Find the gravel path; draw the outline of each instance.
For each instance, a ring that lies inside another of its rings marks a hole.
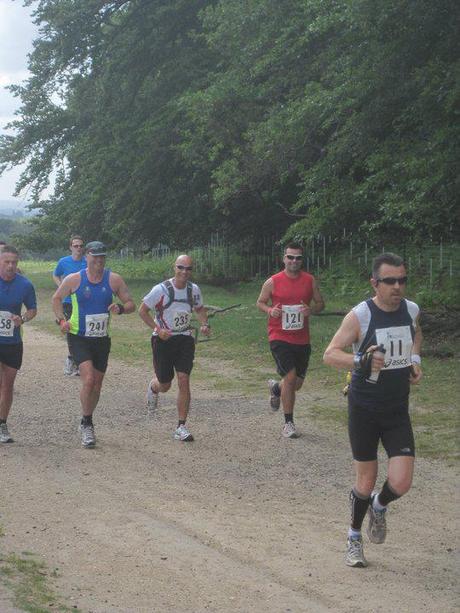
[[[281,439],[281,416],[267,409],[267,398],[226,397],[195,386],[189,425],[197,441],[186,445],[171,439],[176,419],[173,394],[164,397],[157,417],[152,420],[145,415],[144,395],[150,361],[147,355],[145,370],[111,360],[95,421],[98,444],[96,450],[82,450],[76,431],[79,420],[79,380],[61,375],[65,343],[30,326],[27,331],[24,367],[17,380],[15,401],[9,422],[16,443],[1,446],[2,494],[0,520],[6,534],[0,541],[2,553],[32,551],[43,559],[50,570],[58,569],[52,585],[70,607],[76,605],[85,613],[108,613],[237,611],[242,612],[457,612],[458,580],[454,563],[458,536],[458,499],[455,470],[440,462],[417,460],[415,485],[406,498],[390,507],[388,541],[382,546],[366,544],[368,569],[350,569],[344,565],[344,549],[349,510],[347,500],[352,471],[347,437],[323,430],[309,423],[302,405],[308,405],[308,384],[299,404],[297,424],[303,435],[297,440]],[[0,612],[8,612],[5,594],[0,582]]]

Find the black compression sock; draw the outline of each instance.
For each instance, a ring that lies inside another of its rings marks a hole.
[[[92,416],[83,416],[81,420],[81,425],[86,425],[84,426],[93,425],[92,418]]]
[[[272,391],[275,396],[279,397],[281,394],[281,389],[279,385],[279,383],[275,383],[272,387]]]
[[[358,492],[353,488],[350,493],[351,513],[351,527],[355,530],[361,530],[362,524],[364,520],[370,501],[370,497],[366,497]]]
[[[6,425],[6,419],[0,419],[0,424],[1,424],[5,423]]]
[[[387,479],[383,485],[381,491],[378,496],[378,501],[381,505],[386,507],[389,503],[400,498],[400,495],[396,494],[390,487]]]
[[[285,413],[284,415],[286,423],[291,422],[293,423],[293,413],[287,414]]]
[[[178,423],[178,427],[182,426],[180,425],[185,425],[186,421],[187,420],[179,420]]]

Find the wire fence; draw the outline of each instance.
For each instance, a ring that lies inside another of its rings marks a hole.
[[[452,279],[458,276],[460,269],[460,245],[456,243],[427,243],[422,246],[408,243],[395,245],[391,244],[376,244],[358,240],[344,233],[341,237],[319,235],[304,245],[304,268],[318,276],[327,271],[331,272],[351,268],[364,275],[370,272],[371,264],[374,257],[386,251],[393,251],[404,258],[410,271],[425,276],[430,287],[440,279]],[[280,237],[272,236],[232,243],[226,241],[225,237],[215,234],[207,244],[190,249],[187,253],[193,257],[196,271],[201,277],[230,281],[266,278],[282,268],[283,249],[280,245]],[[159,244],[143,255],[143,259],[150,258],[154,260],[174,260],[181,252],[163,244]],[[116,257],[137,259],[133,248],[123,248]]]

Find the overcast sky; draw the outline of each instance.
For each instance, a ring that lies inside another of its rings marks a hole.
[[[4,126],[14,118],[14,114],[19,106],[19,101],[11,95],[4,87],[11,84],[17,84],[27,78],[27,55],[32,49],[32,41],[37,35],[37,29],[30,16],[33,6],[25,9],[22,5],[22,0],[0,0],[0,133],[5,134]],[[0,176],[0,200],[13,200],[14,187],[21,170],[17,168]]]

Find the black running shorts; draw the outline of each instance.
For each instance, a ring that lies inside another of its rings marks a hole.
[[[348,411],[348,425],[350,442],[354,459],[358,461],[372,461],[377,459],[377,451],[380,439],[389,458],[397,456],[415,456],[415,448],[413,432],[407,406],[385,410],[375,410],[350,405]]]
[[[110,337],[92,338],[84,337],[73,334],[68,334],[69,349],[74,360],[78,366],[85,361],[91,361],[95,369],[101,372],[105,373],[107,369],[109,355],[111,347],[111,341]]]
[[[162,340],[157,336],[152,336],[151,342],[152,346],[153,364],[156,376],[160,383],[168,383],[172,381],[174,377],[174,371],[184,373],[190,375],[193,365],[195,350],[195,342],[192,336],[180,334],[173,336],[166,340]]]
[[[278,373],[283,377],[295,367],[297,377],[305,378],[309,362],[311,351],[311,347],[309,344],[301,345],[279,341],[270,341],[270,349],[277,366]]]
[[[21,368],[23,355],[23,342],[19,343],[12,344],[4,343],[0,343],[0,363],[5,364],[5,365],[18,370]]]

